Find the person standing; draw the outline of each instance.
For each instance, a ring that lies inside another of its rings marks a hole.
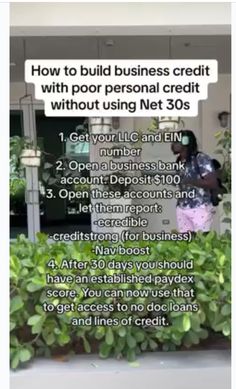
[[[185,170],[180,170],[179,173],[181,178],[180,185],[180,190],[190,193],[194,190],[194,198],[181,198],[177,200],[176,214],[177,220],[178,230],[183,233],[188,231],[195,232],[201,231],[204,232],[209,232],[211,228],[215,211],[211,199],[211,190],[217,188],[217,176],[211,159],[207,154],[198,151],[197,140],[192,130],[182,130],[178,132],[181,134],[181,141],[172,143],[171,148],[174,155],[177,155],[177,162],[184,162]]]

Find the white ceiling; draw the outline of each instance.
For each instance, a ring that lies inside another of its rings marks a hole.
[[[217,33],[219,27],[230,28],[231,20],[231,6],[230,2],[178,2],[169,2],[165,1],[159,2],[141,1],[133,2],[111,2],[107,1],[91,2],[67,2],[21,2],[17,3],[11,2],[10,9],[10,19],[11,33],[18,36],[29,35],[31,31],[31,36],[42,35],[53,35],[53,33],[47,33],[53,31],[55,35],[68,35],[72,28],[76,35],[84,35],[84,27],[89,35],[98,35],[118,35],[122,34],[122,30],[131,27],[136,28],[135,35],[143,35],[143,33],[138,33],[139,29],[154,27],[154,28],[165,27],[184,27],[186,34],[196,35],[192,30],[196,27],[203,29],[208,26],[211,30],[212,35]],[[115,28],[118,33],[107,32],[104,30],[110,27]],[[150,35],[158,35],[154,32]],[[61,28],[63,32],[59,34]]]
[[[169,36],[104,36],[100,37],[88,36],[75,36],[71,37],[59,36],[47,36],[43,37],[25,37],[26,58],[24,58],[23,41],[23,37],[12,37],[10,47],[11,57],[10,61],[16,65],[11,67],[11,82],[24,81],[24,59],[93,59],[99,58],[104,59],[164,59],[169,58]],[[174,59],[218,59],[219,73],[231,73],[231,43],[229,35],[209,35],[191,36],[181,35],[181,36],[171,36],[171,57]],[[113,46],[107,46],[106,41],[113,40]]]

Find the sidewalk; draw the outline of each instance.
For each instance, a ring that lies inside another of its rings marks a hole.
[[[169,389],[230,389],[230,377],[231,379],[230,364],[230,351],[190,351],[188,352],[165,352],[149,353],[141,355],[135,363],[129,363],[125,360],[119,361],[112,359],[103,360],[94,355],[82,355],[71,358],[69,362],[61,362],[52,360],[40,359],[34,361],[30,367],[11,373],[11,389],[64,389],[68,388],[73,389],[125,389],[131,387],[138,389],[154,389],[158,388]]]

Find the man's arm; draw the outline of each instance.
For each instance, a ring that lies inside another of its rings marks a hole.
[[[196,179],[183,179],[181,182],[181,184],[198,187],[205,189],[215,189],[218,185],[217,178],[215,172],[210,172],[212,173],[209,173],[202,178]]]

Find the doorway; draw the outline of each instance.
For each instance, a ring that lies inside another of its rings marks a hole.
[[[80,142],[72,143],[67,139],[70,133],[75,132],[86,131],[87,119],[82,117],[46,117],[43,110],[35,110],[36,120],[36,125],[38,144],[42,147],[44,158],[44,163],[55,165],[56,161],[63,156],[71,160],[75,160],[79,162],[89,162],[89,142]],[[88,212],[81,212],[80,202],[89,202],[89,199],[82,199],[70,200],[60,198],[59,191],[62,187],[59,183],[51,184],[45,184],[43,180],[39,184],[40,190],[40,217],[41,231],[50,235],[57,232],[65,233],[69,233],[79,229],[81,232],[89,232],[91,229],[91,214]],[[46,193],[48,188],[53,189],[54,198],[47,198]],[[60,133],[63,133],[67,142],[61,141]],[[69,190],[78,190],[75,185]],[[41,171],[38,179],[43,176]],[[89,171],[83,173],[89,176]]]

